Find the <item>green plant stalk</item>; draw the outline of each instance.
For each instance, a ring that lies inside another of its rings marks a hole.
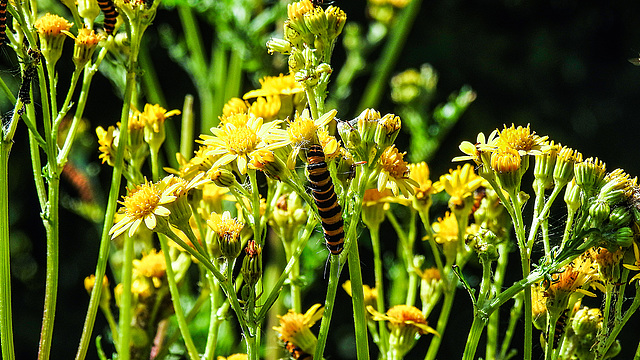
[[[292,309],[297,313],[302,313],[301,288],[297,284],[299,280],[300,272],[300,266],[298,261],[295,261],[293,266],[288,276],[289,280],[291,301]],[[289,238],[284,242],[285,254],[288,262],[292,259],[293,251],[294,251],[293,246],[295,242],[293,241],[292,234],[286,234]]]
[[[370,224],[369,228],[374,256],[375,287],[377,293],[376,302],[377,312],[384,314],[386,311],[384,301],[385,297],[384,294],[384,276],[381,252],[380,249],[380,241],[379,224]],[[380,354],[383,360],[386,359],[388,348],[388,343],[389,333],[385,322],[378,322],[379,341],[378,343]]]
[[[216,349],[218,336],[218,332],[220,321],[218,314],[218,310],[221,308],[220,299],[221,301],[220,292],[220,287],[213,276],[208,273],[204,274],[208,281],[210,290],[209,298],[210,300],[210,318],[206,344],[205,348],[204,357],[206,359],[213,358]]]
[[[131,329],[132,309],[131,310],[132,300],[132,293],[131,289],[132,279],[132,263],[134,256],[134,242],[132,237],[130,237],[127,230],[125,233],[123,247],[123,262],[121,280],[123,290],[120,301],[119,312],[119,338],[118,342],[119,346],[117,350],[119,360],[130,360]]]
[[[48,214],[45,214],[43,219],[47,236],[47,252],[46,279],[43,320],[42,324],[38,355],[38,359],[49,359],[57,301],[58,278],[59,266],[59,199],[59,174],[51,174],[49,179],[48,194]],[[51,161],[55,161],[54,157]]]
[[[102,279],[106,271],[106,267],[109,259],[109,253],[111,245],[109,231],[112,225],[117,206],[117,202],[124,166],[124,155],[125,145],[117,147],[108,199],[107,207],[105,212],[97,265],[95,273],[96,279]],[[83,360],[86,356],[100,300],[101,292],[101,286],[95,286],[92,290],[81,337],[75,360]],[[123,108],[121,114],[121,128],[119,138],[120,144],[127,144],[129,136],[128,126],[129,118],[129,109],[135,84],[135,72],[128,72],[123,101]],[[102,59],[106,53],[106,49],[102,49],[98,58]],[[80,101],[77,108],[84,107],[84,102]],[[98,67],[94,67],[91,72],[94,74]],[[85,80],[87,75],[85,72]]]
[[[449,318],[455,296],[455,294],[457,279],[451,277],[449,271],[447,276],[451,279],[446,282],[452,281],[453,283],[445,287],[443,304],[440,312],[437,325],[436,330],[440,336],[434,336],[431,341],[426,355],[425,356],[425,360],[431,360],[436,358]]]
[[[500,356],[501,359],[505,359],[509,358],[507,353],[509,349],[516,327],[521,315],[522,309],[522,296],[515,296],[514,303],[510,312],[510,317],[506,332],[501,345]],[[495,312],[491,315],[497,314],[499,312]]]
[[[193,149],[194,127],[194,120],[193,105],[194,99],[192,95],[186,95],[185,98],[182,113],[182,118],[180,140],[180,152],[185,159],[189,160],[192,156]]]
[[[247,170],[252,188],[251,197],[252,203],[251,207],[252,213],[253,233],[255,242],[264,247],[264,243],[263,232],[260,223],[261,216],[260,215],[260,197],[256,173],[257,170],[253,169],[247,169]]]
[[[280,277],[273,287],[257,316],[258,319],[264,319],[268,311],[278,298],[282,285],[288,276],[293,267],[298,261],[314,229],[318,222],[310,219],[310,220],[307,224],[303,233],[298,242],[297,248],[295,252],[288,261],[288,262]]]
[[[366,108],[373,108],[377,107],[386,87],[388,84],[388,79],[400,55],[400,53],[407,39],[415,19],[418,14],[422,0],[412,0],[403,10],[396,20],[397,26],[392,27],[390,31],[389,39],[383,50],[372,77],[367,85],[357,110],[358,112]]]
[[[497,261],[496,269],[493,276],[494,280],[493,279],[492,290],[494,295],[498,295],[501,290],[508,261],[508,243],[503,242],[498,245],[498,252],[500,255]],[[487,330],[486,359],[495,358],[497,348],[499,327],[500,312],[494,312],[490,317],[488,321]]]
[[[440,252],[433,236],[433,232],[431,227],[430,220],[428,212],[428,208],[425,208],[418,211],[420,217],[428,236],[428,240],[433,257],[436,263],[436,267],[437,267],[441,275],[444,275],[444,268],[441,257]]]
[[[615,341],[618,335],[624,326],[640,306],[640,286],[636,285],[636,293],[632,303],[625,313],[621,321],[617,322],[616,324],[609,334],[602,347],[596,354],[604,355]]]
[[[170,292],[178,326],[186,347],[190,360],[196,360],[200,359],[199,355],[189,331],[188,326],[180,301],[180,296],[176,282],[172,266],[172,261],[170,255],[166,237],[162,234],[158,234],[159,241],[164,255],[166,266],[166,273]]]
[[[557,321],[560,314],[552,314],[549,312],[547,312],[547,329],[546,335],[547,333],[547,339],[545,349],[545,360],[551,360],[555,358],[554,355],[555,329],[556,331]]]
[[[51,114],[58,114],[57,99],[57,78],[55,70],[55,63],[51,63],[47,61],[45,61],[48,77],[49,83],[49,87],[51,106]]]
[[[12,137],[6,138],[4,132],[0,132],[2,136],[0,144],[0,340],[3,359],[10,360],[15,359],[12,319],[11,287],[10,254],[9,209],[8,176],[9,170],[8,166],[9,156],[13,143]]]
[[[331,255],[330,260],[330,269],[329,282],[327,288],[327,292],[322,320],[319,332],[318,339],[313,357],[313,359],[322,359],[329,331],[329,326],[331,321],[339,279],[340,269],[340,261],[338,256]]]
[[[224,82],[225,86],[222,101],[222,105],[231,98],[239,96],[242,80],[242,67],[243,61],[242,57],[238,52],[231,49],[230,54],[229,65],[227,71],[226,81]]]
[[[526,241],[525,234],[522,211],[523,204],[520,203],[518,196],[519,190],[519,185],[517,188],[508,190],[507,191],[512,202],[515,217],[513,217],[515,231],[520,252],[521,266],[523,279],[528,278],[530,271],[530,249]],[[531,360],[532,352],[532,341],[533,333],[532,328],[533,324],[532,313],[531,289],[529,285],[524,288],[524,339],[523,360]]]
[[[367,327],[366,312],[365,308],[362,277],[361,273],[359,251],[356,237],[352,237],[353,244],[348,254],[349,270],[352,292],[352,302],[354,314],[354,320],[356,343],[357,358],[360,360],[365,360],[369,359],[368,337]]]
[[[534,210],[535,212],[532,224],[527,241],[527,247],[530,249],[533,245],[537,232],[541,223],[543,223],[548,216],[552,205],[555,200],[565,185],[558,184],[553,189],[549,197],[545,203],[544,189],[538,189],[536,192],[536,205]],[[547,249],[550,248],[548,241],[544,243],[545,249],[545,253],[548,257]]]

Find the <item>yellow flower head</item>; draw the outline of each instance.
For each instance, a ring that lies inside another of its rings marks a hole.
[[[172,116],[182,113],[178,110],[174,110],[168,111],[159,105],[145,104],[143,112],[139,116],[141,121],[146,125],[152,127],[154,132],[158,133],[160,130],[160,128],[166,119]]]
[[[156,288],[160,287],[162,279],[165,277],[166,271],[166,264],[163,252],[161,251],[157,252],[154,248],[149,253],[144,255],[140,260],[133,260],[134,275],[135,274],[152,280]]]
[[[91,275],[85,278],[84,281],[84,285],[87,292],[89,293],[92,291],[96,281],[95,274],[91,274]],[[101,286],[104,291],[105,288],[108,289],[109,283],[107,276],[105,275],[102,282]]]
[[[234,114],[240,114],[248,112],[249,106],[247,102],[239,98],[234,97],[229,100],[223,107],[223,117],[227,117]]]
[[[315,120],[312,119],[308,109],[304,109],[302,113],[296,113],[293,121],[288,120],[288,126],[286,131],[293,150],[287,161],[288,168],[293,169],[295,166],[295,161],[301,149],[307,149],[310,145],[319,143],[318,134],[318,130],[329,124],[334,119],[337,112],[336,110],[331,110]]]
[[[304,314],[297,313],[293,310],[289,310],[288,313],[282,316],[278,316],[280,325],[272,328],[279,334],[279,338],[283,341],[290,341],[302,347],[302,343],[306,341],[300,341],[300,339],[310,335],[315,338],[310,329],[315,323],[317,321],[321,319],[324,309],[320,304],[315,304]]]
[[[302,19],[306,13],[312,12],[314,9],[313,3],[309,0],[301,0],[293,3],[288,4],[288,18],[293,21],[295,20]]]
[[[382,314],[378,312],[370,306],[366,308],[373,316],[373,320],[378,321],[387,321],[389,326],[392,331],[396,328],[410,328],[417,334],[422,334],[431,333],[439,336],[437,332],[432,328],[428,326],[428,323],[421,311],[417,307],[406,305],[397,305],[388,310],[386,314]]]
[[[596,296],[583,288],[591,284],[593,281],[598,279],[598,273],[592,259],[588,254],[584,254],[576,259],[568,265],[564,267],[562,271],[552,275],[552,280],[546,280],[542,285],[546,287],[545,296],[547,298],[546,305],[549,311],[561,312],[567,307],[567,303],[569,296],[576,292],[590,296]]]
[[[95,33],[92,29],[83,28],[78,30],[78,35],[74,37],[69,31],[64,31],[67,35],[73,38],[75,42],[73,60],[77,67],[82,67],[89,61],[98,44],[104,37],[101,35]]]
[[[548,136],[540,137],[530,130],[530,124],[526,127],[518,126],[517,128],[513,125],[507,129],[506,124],[504,128],[500,133],[499,138],[499,143],[506,145],[514,149],[522,156],[529,154],[530,155],[539,155],[546,147],[545,142],[548,138]]]
[[[204,173],[211,169],[219,156],[215,156],[207,155],[212,148],[207,146],[200,146],[199,149],[194,152],[194,156],[189,160],[186,160],[184,156],[180,153],[176,153],[176,158],[180,168],[177,170],[165,167],[164,170],[172,174],[177,175],[185,180],[189,180],[200,173]]]
[[[263,124],[263,119],[250,115],[246,125],[236,125],[232,123],[225,123],[210,129],[214,136],[201,135],[205,145],[211,147],[206,155],[222,155],[213,165],[213,169],[237,161],[237,168],[242,175],[246,174],[248,160],[253,152],[261,149],[272,150],[287,145],[286,133],[278,127],[280,121],[274,121]]]
[[[377,299],[378,293],[376,288],[374,286],[373,288],[363,283],[364,302],[365,306],[376,306]],[[352,281],[348,280],[343,283],[343,288],[351,298],[352,294],[351,282]]]
[[[495,149],[498,140],[498,136],[499,132],[495,129],[489,136],[487,139],[482,132],[477,135],[477,140],[475,144],[468,141],[464,141],[459,145],[459,149],[466,155],[453,158],[452,161],[461,161],[472,160],[478,165],[484,164],[481,156],[483,152],[489,152]]]
[[[128,195],[120,203],[124,205],[120,210],[125,216],[110,229],[109,233],[113,239],[129,229],[129,236],[133,236],[143,221],[148,229],[155,230],[157,223],[157,216],[166,217],[170,215],[170,212],[164,205],[174,201],[176,197],[168,194],[162,190],[158,185],[150,182],[146,182],[129,191]]]
[[[433,223],[432,226],[434,233],[434,237],[437,243],[441,244],[456,243],[458,242],[458,223],[456,218],[454,214],[450,212],[447,212],[444,218],[438,218],[438,221]]]
[[[465,203],[465,200],[473,196],[474,191],[483,184],[483,179],[473,171],[473,167],[469,164],[464,164],[462,167],[458,166],[456,170],[450,169],[449,174],[447,174],[440,176],[439,183],[434,184],[434,187],[442,187],[450,195],[449,206],[452,209],[458,209],[464,207]]]
[[[243,97],[244,100],[261,96],[264,97],[276,95],[292,95],[298,93],[302,93],[304,90],[300,84],[296,82],[293,74],[285,75],[281,74],[278,76],[267,76],[260,80],[261,88],[259,89],[247,92]]]
[[[514,173],[519,170],[522,161],[520,156],[517,150],[508,146],[501,145],[491,156],[491,165],[494,170],[499,174],[508,173]]]
[[[207,222],[210,227],[222,238],[230,240],[234,239],[235,240],[239,239],[240,233],[244,226],[244,224],[235,218],[231,218],[231,215],[229,211],[226,211],[221,215],[212,212],[210,219]]]
[[[546,324],[547,310],[546,303],[544,295],[545,292],[543,288],[540,284],[535,284],[531,286],[531,297],[532,307],[533,323],[536,327],[536,328],[541,330],[546,328]]]
[[[377,187],[378,191],[382,191],[385,188],[390,188],[395,196],[400,192],[406,195],[414,195],[414,187],[420,186],[417,182],[409,177],[410,173],[410,170],[408,165],[404,158],[405,153],[400,153],[394,145],[391,145],[384,150],[379,159],[380,171],[377,182]]]
[[[47,37],[55,37],[63,35],[64,31],[68,31],[73,24],[68,22],[67,20],[60,16],[53,14],[48,13],[36,21],[34,25],[40,35]]]
[[[258,97],[251,105],[248,111],[255,116],[264,118],[266,121],[270,121],[276,118],[280,110],[281,106],[281,101],[279,96],[267,96],[265,97]]]
[[[414,180],[418,185],[415,190],[414,198],[421,203],[427,202],[430,198],[430,196],[443,190],[442,183],[438,182],[434,184],[429,178],[430,174],[429,168],[426,162],[421,162],[416,164],[409,164],[410,178]]]
[[[97,133],[100,154],[98,159],[101,159],[103,164],[106,162],[111,166],[114,166],[115,156],[115,152],[118,140],[119,132],[114,126],[109,126],[107,130],[106,130],[100,126],[96,130],[96,135]]]

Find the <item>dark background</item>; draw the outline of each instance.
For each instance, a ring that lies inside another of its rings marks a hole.
[[[440,0],[424,2],[395,72],[429,62],[439,72],[438,103],[467,83],[477,92],[477,98],[450,134],[430,165],[434,180],[452,166],[449,160],[459,154],[458,145],[462,140],[474,141],[478,131],[488,133],[504,124],[530,125],[537,133],[581,151],[585,157],[596,156],[605,161],[610,169],[621,167],[633,176],[639,174],[637,135],[640,126],[636,121],[640,88],[640,69],[626,61],[640,52],[640,31],[637,20],[640,8],[639,2],[571,1],[474,1]],[[35,358],[40,328],[44,287],[45,237],[34,192],[25,129],[20,128],[11,156],[10,193],[11,198],[14,329],[18,359]],[[75,353],[88,301],[82,283],[83,278],[95,270],[99,232],[95,226],[71,212],[63,210],[60,250],[61,265],[59,297],[52,353],[59,359],[70,359]],[[439,359],[460,359],[472,315],[468,296],[461,291],[457,296],[448,331],[460,336],[445,336]],[[114,124],[119,117],[121,103],[113,93],[108,81],[97,74],[86,113],[92,124]],[[185,94],[195,91],[180,69],[165,56],[162,47],[158,46],[151,50],[159,71],[172,76],[163,77],[168,109],[180,108]],[[330,337],[343,340],[328,346],[329,358],[337,359],[354,357],[350,328],[336,328]],[[628,325],[621,337],[623,352],[618,359],[631,358],[637,344],[637,315]],[[366,22],[362,1],[337,0],[337,4],[347,12],[350,21]],[[409,357],[422,358],[429,342],[422,339]],[[175,12],[160,10],[156,23],[175,21]],[[370,253],[364,248],[362,256],[363,268],[373,269]],[[388,95],[378,109],[383,113],[393,111]],[[535,332],[534,338],[534,359],[543,357]],[[102,333],[105,325],[100,314],[93,334]],[[105,166],[99,176],[108,185],[110,170]],[[520,347],[522,319],[514,340],[514,347]],[[350,306],[340,306],[345,312],[334,317],[350,316]],[[337,48],[334,65],[340,67],[341,53]],[[347,296],[340,291],[337,300],[349,304]],[[93,345],[87,358],[96,358]],[[96,170],[97,152],[90,165]],[[341,114],[343,119],[357,114]],[[257,84],[246,83],[247,90]]]

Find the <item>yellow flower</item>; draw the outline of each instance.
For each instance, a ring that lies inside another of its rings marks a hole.
[[[229,211],[225,211],[221,216],[215,213],[212,213],[207,223],[210,228],[216,233],[221,251],[223,256],[230,259],[234,259],[237,258],[241,250],[241,243],[240,234],[245,224],[232,217],[231,216]]]
[[[420,186],[417,182],[409,177],[410,173],[409,167],[403,158],[406,153],[399,153],[395,145],[391,145],[383,151],[380,157],[379,162],[381,169],[377,181],[377,188],[379,192],[388,187],[396,196],[400,192],[406,195],[414,195],[414,187]]]
[[[212,147],[206,146],[201,146],[198,150],[194,152],[194,156],[188,162],[181,153],[176,153],[176,158],[179,165],[179,170],[175,170],[170,168],[165,167],[164,170],[172,174],[177,175],[185,180],[189,180],[200,173],[204,173],[211,169],[216,160],[221,156],[213,156],[208,154]]]
[[[482,163],[481,152],[486,151],[494,149],[496,144],[498,140],[498,130],[494,130],[489,136],[489,137],[485,139],[485,135],[482,132],[478,134],[476,143],[474,144],[468,141],[464,141],[459,145],[459,149],[467,155],[463,156],[459,156],[452,159],[452,161],[460,161],[473,160],[476,164],[481,165]]]
[[[168,111],[159,105],[145,104],[143,112],[140,115],[140,120],[146,125],[151,127],[157,134],[160,130],[160,128],[166,119],[172,116],[176,115],[180,115],[180,110],[174,110]]]
[[[263,117],[266,121],[270,121],[276,118],[280,110],[281,106],[281,101],[279,96],[268,96],[266,97],[259,97],[253,102],[248,110],[249,112],[257,117]]]
[[[163,252],[161,251],[157,252],[154,248],[149,253],[144,255],[140,260],[133,260],[133,266],[134,274],[151,279],[155,287],[160,288],[162,280],[165,276],[166,272],[166,264]]]
[[[129,231],[129,236],[133,236],[143,221],[148,229],[155,230],[157,223],[157,216],[166,217],[170,215],[170,212],[164,205],[174,201],[176,197],[170,195],[165,192],[156,184],[150,182],[146,182],[129,191],[128,195],[120,203],[125,206],[119,209],[125,216],[112,227],[109,232],[112,239],[120,235],[128,229]]]
[[[214,136],[204,135],[200,135],[206,145],[211,148],[206,155],[222,155],[212,166],[215,168],[237,161],[237,168],[242,175],[246,174],[248,160],[254,151],[263,149],[272,150],[287,145],[286,133],[282,130],[278,128],[280,121],[274,121],[263,124],[263,119],[250,115],[246,125],[235,125],[231,123],[225,123],[218,127],[210,128]]]
[[[247,92],[243,97],[244,100],[261,96],[263,97],[277,95],[292,95],[298,93],[302,93],[304,90],[300,84],[296,82],[293,74],[285,75],[281,74],[278,76],[267,76],[259,80],[262,88]]]
[[[100,155],[99,154],[99,159],[101,159],[103,164],[106,162],[111,166],[114,166],[116,148],[118,140],[119,132],[114,126],[109,126],[107,131],[103,127],[99,126],[96,130],[96,132],[98,139]]]
[[[234,114],[240,114],[248,112],[249,106],[247,102],[239,98],[234,97],[229,100],[223,107],[223,118]]]
[[[549,136],[540,137],[530,130],[530,124],[526,128],[518,125],[517,129],[513,123],[508,129],[505,124],[505,128],[501,131],[498,139],[500,144],[504,144],[516,150],[522,156],[529,154],[530,155],[539,155],[549,147],[545,143]]]
[[[438,182],[434,184],[429,178],[430,174],[429,168],[426,162],[421,162],[416,164],[409,164],[410,178],[414,180],[418,185],[415,190],[414,197],[420,204],[426,205],[430,201],[430,196],[443,190],[442,183]]]
[[[494,170],[499,174],[508,173],[514,173],[518,171],[522,162],[519,152],[515,149],[505,145],[501,145],[491,156],[491,165]]]
[[[304,315],[289,309],[288,313],[282,316],[278,316],[280,325],[272,328],[279,334],[279,339],[285,342],[291,342],[302,349],[306,353],[312,353],[314,352],[317,339],[310,329],[316,322],[322,318],[324,308],[319,304],[314,304]]]
[[[449,174],[441,175],[438,183],[434,184],[434,187],[442,187],[451,197],[449,201],[449,207],[452,209],[458,209],[464,207],[465,203],[465,200],[473,196],[473,192],[482,185],[484,180],[473,171],[473,167],[469,164],[464,164],[462,167],[458,166],[456,170],[450,169]]]
[[[369,285],[363,284],[364,302],[365,306],[369,306],[376,307],[378,293],[376,287],[370,287]],[[343,283],[342,287],[347,293],[351,298],[352,292],[351,282],[352,281],[348,280]]]
[[[388,310],[386,314],[382,314],[378,312],[372,307],[368,305],[367,309],[373,316],[373,320],[378,321],[388,321],[390,329],[399,328],[410,328],[417,334],[423,334],[430,333],[439,336],[437,332],[432,328],[428,326],[428,323],[421,311],[417,307],[406,305],[397,305]]]
[[[336,110],[332,110],[326,113],[314,121],[311,116],[307,108],[301,114],[297,113],[296,114],[293,121],[288,121],[287,135],[292,146],[293,150],[287,160],[287,167],[292,170],[295,166],[295,161],[301,149],[305,149],[314,144],[319,143],[318,134],[318,130],[328,124],[334,119],[337,112]]]
[[[73,24],[69,22],[64,18],[54,14],[47,13],[35,22],[34,26],[37,30],[39,34],[48,37],[55,37],[63,35],[63,31],[68,31]]]
[[[227,357],[226,358],[221,356],[218,357],[217,360],[248,360],[248,355],[246,354],[236,353],[238,354],[234,354]]]
[[[589,285],[598,278],[597,270],[588,254],[584,254],[566,266],[562,268],[561,272],[552,275],[552,280],[546,280],[543,284],[546,288],[545,293],[547,310],[559,314],[567,308],[569,297],[574,293],[578,292],[584,295],[593,297],[596,295],[583,288]]]
[[[639,280],[640,282],[640,251],[636,242],[634,240],[633,245],[634,255],[635,261],[633,265],[627,264],[623,264],[624,267],[630,270],[635,271],[639,271],[639,273],[638,273],[632,277],[629,281],[629,283],[633,282],[635,280]]]
[[[70,32],[62,30],[64,33],[73,38],[75,42],[73,59],[76,66],[78,67],[82,67],[89,61],[98,44],[104,37],[101,35],[95,33],[92,29],[83,28],[78,30],[78,35],[74,37]]]
[[[438,221],[433,223],[432,226],[434,233],[434,237],[437,243],[445,245],[449,243],[458,243],[458,223],[456,218],[454,214],[450,212],[447,212],[444,218],[438,218]]]

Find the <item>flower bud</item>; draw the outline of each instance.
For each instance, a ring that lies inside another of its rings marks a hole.
[[[395,140],[399,133],[401,126],[401,122],[400,117],[393,114],[387,114],[379,120],[376,126],[374,140],[381,148],[385,148],[393,144]]]
[[[246,250],[246,254],[243,260],[241,271],[244,281],[245,281],[252,286],[256,284],[262,275],[262,250],[261,246],[257,244],[251,239],[247,244]]]
[[[38,32],[41,43],[41,51],[46,60],[50,64],[55,64],[61,56],[64,42],[66,37],[65,32],[67,32],[73,24],[59,16],[48,13],[36,21],[34,25]]]
[[[633,244],[634,236],[633,231],[631,228],[627,227],[622,227],[615,232],[615,245],[623,248],[627,248]]]
[[[619,227],[626,226],[630,223],[632,219],[632,215],[628,208],[624,206],[620,206],[613,209],[610,214],[609,219],[610,224],[615,227]]]
[[[82,68],[90,61],[93,54],[98,44],[102,38],[102,36],[95,33],[92,29],[83,28],[78,30],[78,34],[77,37],[74,37],[75,42],[73,60],[77,68]]]
[[[290,54],[292,50],[292,45],[290,41],[282,39],[277,38],[273,38],[266,42],[266,46],[269,54],[273,55],[272,54],[276,52],[286,55]]]
[[[575,181],[585,192],[588,197],[593,196],[598,188],[602,186],[602,182],[605,176],[606,167],[605,163],[595,158],[589,158],[584,161],[575,164],[574,168],[575,174]]]
[[[97,0],[78,0],[77,2],[78,14],[86,21],[84,22],[92,25],[100,13],[100,8]]]
[[[581,204],[580,193],[581,195],[581,188],[577,185],[575,181],[570,181],[572,182],[568,183],[565,191],[564,200],[567,205],[568,209],[573,212],[576,212],[579,208]]]
[[[601,201],[595,201],[589,208],[589,214],[592,218],[593,222],[596,226],[602,224],[609,216],[610,212],[610,208],[609,204],[605,201],[599,200]]]
[[[220,187],[230,187],[237,183],[236,179],[233,173],[226,169],[222,169],[219,168],[215,169],[211,169],[208,173],[208,175],[215,184]]]

